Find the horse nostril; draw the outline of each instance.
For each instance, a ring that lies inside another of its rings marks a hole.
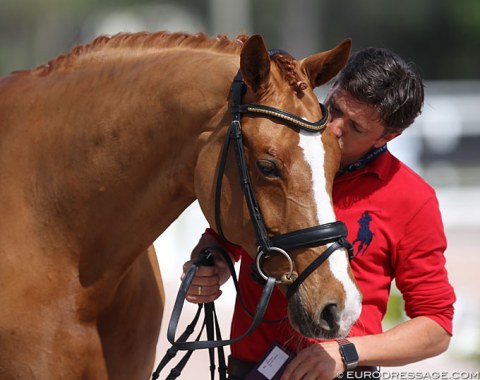
[[[338,330],[340,322],[340,315],[337,304],[332,303],[325,306],[320,315],[320,324],[322,328],[329,331],[334,330],[334,331]]]

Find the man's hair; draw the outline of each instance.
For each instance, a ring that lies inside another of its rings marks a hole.
[[[357,100],[372,105],[376,108],[382,122],[387,132],[401,132],[412,124],[417,116],[421,113],[424,99],[424,87],[422,79],[412,63],[408,63],[395,53],[387,49],[379,48],[368,48],[352,54],[346,66],[338,75],[334,84],[347,91]]]

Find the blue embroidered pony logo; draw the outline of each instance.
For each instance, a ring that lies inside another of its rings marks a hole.
[[[365,211],[362,216],[358,221],[360,225],[357,235],[357,237],[352,244],[355,249],[355,244],[358,244],[358,248],[356,250],[355,256],[363,256],[366,251],[371,243],[374,235],[370,228],[370,222],[373,220],[368,211]]]

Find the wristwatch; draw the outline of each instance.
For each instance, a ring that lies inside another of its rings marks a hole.
[[[346,371],[352,370],[356,368],[358,364],[359,358],[357,351],[354,344],[345,338],[341,338],[336,340],[339,345],[339,350],[343,361],[345,365]]]

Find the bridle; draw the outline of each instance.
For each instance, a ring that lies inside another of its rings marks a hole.
[[[252,268],[254,277],[262,281],[266,281],[270,277],[262,271],[261,265],[266,258],[279,254],[286,258],[289,264],[289,271],[275,282],[288,286],[287,291],[288,299],[292,296],[304,280],[334,252],[342,247],[348,250],[350,260],[354,257],[351,245],[346,239],[347,229],[344,223],[340,221],[328,223],[273,236],[269,236],[262,215],[260,208],[255,196],[251,182],[243,148],[243,138],[241,128],[241,119],[242,115],[248,114],[275,119],[285,124],[310,132],[321,133],[325,130],[328,119],[328,112],[325,106],[319,103],[323,114],[322,119],[316,122],[309,122],[295,115],[279,109],[257,104],[242,104],[242,96],[247,89],[239,70],[232,83],[231,106],[232,120],[225,139],[221,153],[216,182],[215,209],[215,221],[217,231],[224,240],[228,241],[223,232],[221,221],[221,195],[223,178],[225,171],[227,157],[230,145],[234,143],[236,160],[240,178],[240,183],[257,239],[257,253],[255,264]],[[299,275],[294,272],[293,261],[287,251],[303,248],[327,245],[331,245]]]
[[[215,210],[215,220],[217,232],[227,241],[222,229],[221,218],[221,199],[222,185],[230,144],[234,145],[241,186],[248,208],[257,239],[257,255],[252,269],[254,277],[264,283],[261,297],[253,314],[246,309],[241,298],[233,264],[222,247],[209,247],[201,252],[198,259],[187,272],[181,284],[173,309],[167,332],[167,338],[172,345],[152,376],[153,380],[159,377],[160,372],[179,350],[188,351],[166,379],[173,379],[179,376],[193,350],[209,348],[211,361],[213,348],[219,348],[220,376],[225,379],[223,346],[230,345],[246,337],[262,322],[279,322],[283,320],[271,321],[262,320],[276,283],[281,283],[287,286],[287,298],[291,297],[307,277],[337,250],[343,248],[347,250],[350,261],[353,257],[353,248],[346,238],[347,229],[344,223],[340,221],[310,227],[278,235],[269,236],[259,205],[254,194],[244,153],[241,126],[241,115],[249,114],[277,120],[281,123],[310,132],[321,133],[325,130],[328,119],[328,112],[324,105],[319,103],[324,117],[316,122],[309,122],[293,114],[268,106],[256,104],[242,104],[242,97],[247,89],[239,70],[232,83],[231,98],[232,121],[227,132],[220,156],[216,181]],[[205,305],[205,321],[196,341],[186,341],[193,332],[203,305],[199,305],[197,313],[193,321],[179,338],[175,339],[176,332],[186,295],[197,270],[202,265],[213,265],[212,249],[222,254],[232,275],[240,303],[253,320],[250,327],[240,336],[227,340],[221,338],[213,302]],[[300,274],[294,273],[293,261],[287,251],[329,244],[327,249],[319,256]],[[289,270],[280,280],[268,275],[261,269],[264,259],[279,254],[283,255],[289,263]],[[201,342],[200,337],[205,327],[208,339]],[[282,51],[276,50],[272,54],[283,53]],[[214,369],[211,364],[212,378]]]

